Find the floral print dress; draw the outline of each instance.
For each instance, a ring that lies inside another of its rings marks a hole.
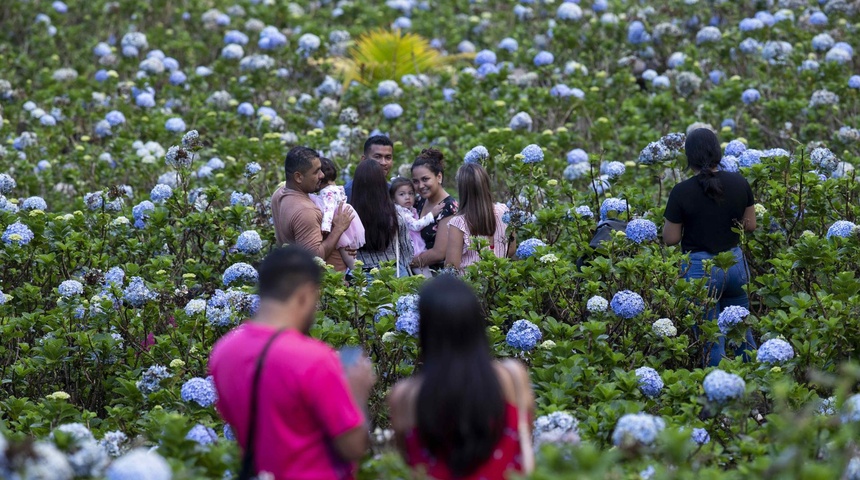
[[[449,217],[454,216],[458,212],[459,206],[457,201],[450,195],[443,200],[444,207],[436,218],[436,222],[428,226],[421,230],[421,236],[426,245],[426,249],[429,250],[433,248],[435,244],[439,222]],[[427,200],[422,198],[416,203],[415,207],[419,214],[422,212]],[[445,262],[440,262],[428,266],[435,270],[443,268]]]

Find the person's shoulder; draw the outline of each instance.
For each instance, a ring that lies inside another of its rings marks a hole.
[[[749,185],[748,181],[744,176],[739,173],[735,172],[731,172],[721,171],[720,174],[720,178],[731,183],[735,183],[739,185]]]
[[[494,205],[494,211],[499,215],[501,215],[509,211],[509,208],[504,204],[497,202]]]
[[[233,350],[244,348],[243,343],[247,338],[247,325],[243,324],[231,330],[214,343],[210,356],[210,367],[218,363],[223,355],[228,357],[232,355]]]

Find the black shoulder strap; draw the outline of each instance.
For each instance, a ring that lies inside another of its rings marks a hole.
[[[249,406],[249,413],[248,436],[243,457],[241,468],[238,478],[240,480],[251,480],[256,474],[254,463],[254,448],[256,432],[256,427],[258,403],[258,392],[262,369],[264,361],[269,349],[279,335],[285,331],[285,327],[275,332],[268,340],[264,346],[257,360],[252,384],[250,401]]]

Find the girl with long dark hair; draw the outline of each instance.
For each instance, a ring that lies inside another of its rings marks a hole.
[[[501,479],[509,472],[530,472],[534,460],[531,448],[531,418],[534,408],[534,398],[527,370],[516,360],[494,361],[486,334],[486,319],[476,296],[467,284],[452,275],[442,275],[427,282],[419,294],[419,341],[423,366],[418,374],[397,384],[389,397],[390,415],[397,443],[408,464],[418,469],[423,469],[433,479]]]
[[[733,252],[736,263],[726,271],[715,267],[708,272],[708,293],[716,302],[715,306],[706,312],[705,320],[715,320],[722,310],[733,305],[749,308],[749,300],[744,288],[748,280],[748,265],[739,244],[740,236],[733,229],[740,226],[747,233],[756,229],[756,218],[752,191],[746,179],[739,174],[717,170],[721,159],[721,148],[716,136],[710,129],[696,129],[686,137],[685,150],[689,168],[695,173],[693,177],[676,185],[670,193],[664,215],[663,241],[668,245],[681,244],[683,253],[689,253],[689,262],[684,267],[686,280],[700,279],[707,275],[702,263],[725,251]],[[726,340],[722,335],[717,342],[706,345],[704,352],[704,364],[711,366],[717,366],[726,353]],[[736,354],[756,348],[752,333],[748,330],[745,335],[746,341],[736,349]]]
[[[357,251],[357,259],[363,263],[366,270],[379,267],[380,263],[397,260],[399,256],[398,272],[400,276],[410,275],[408,259],[412,257],[412,248],[407,229],[399,222],[397,213],[389,194],[384,172],[381,166],[374,161],[365,160],[357,165],[352,188],[352,206],[365,228],[365,245]]]
[[[459,212],[449,221],[446,265],[462,270],[480,259],[479,249],[474,245],[476,237],[489,240],[489,247],[498,258],[512,257],[517,246],[513,235],[509,238],[506,234],[506,226],[501,217],[509,210],[505,205],[493,202],[489,177],[485,169],[479,164],[467,163],[460,167],[456,177],[459,199]]]

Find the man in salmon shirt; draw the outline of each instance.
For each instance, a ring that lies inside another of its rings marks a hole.
[[[308,195],[319,190],[320,181],[324,178],[319,154],[310,148],[298,146],[292,148],[287,154],[284,165],[286,182],[284,186],[276,190],[271,199],[271,206],[277,244],[295,244],[305,248],[313,254],[323,259],[338,271],[344,272],[347,268],[336,247],[341,235],[349,226],[353,218],[351,211],[343,211],[340,206],[336,209],[332,221],[331,232],[324,238],[321,230],[322,213]]]
[[[375,379],[370,362],[365,356],[349,367],[343,366],[336,351],[324,343],[308,336],[317,308],[322,273],[312,254],[296,245],[272,250],[259,267],[259,308],[254,317],[221,338],[213,348],[208,364],[218,396],[217,409],[226,422],[231,426],[242,450],[247,449],[252,418],[255,432],[251,451],[252,473],[268,473],[278,480],[338,480],[355,478],[356,462],[366,454],[369,442],[365,411],[370,391]],[[254,380],[258,359],[268,343],[268,348],[262,360],[255,404],[251,405]]]

